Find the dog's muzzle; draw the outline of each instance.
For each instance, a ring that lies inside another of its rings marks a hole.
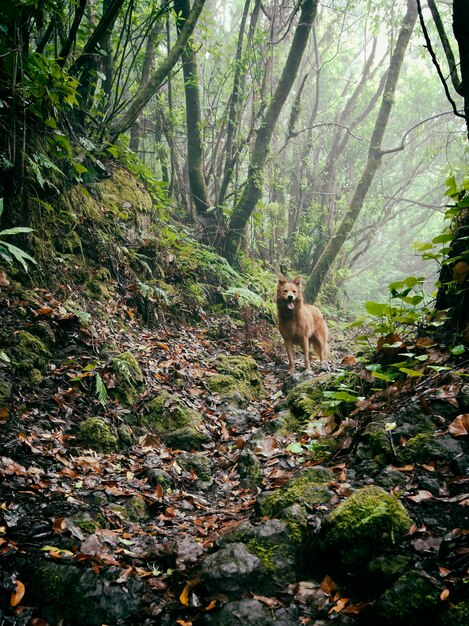
[[[286,299],[287,308],[292,309],[294,309],[294,300],[293,296],[288,296],[287,301]]]

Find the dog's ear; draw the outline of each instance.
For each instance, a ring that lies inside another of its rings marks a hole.
[[[278,284],[283,284],[287,282],[288,282],[284,275],[280,273],[278,277]]]
[[[301,287],[301,276],[299,275],[297,275],[293,280],[292,282],[300,287]]]

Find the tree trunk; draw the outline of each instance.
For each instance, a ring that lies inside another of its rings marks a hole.
[[[326,276],[346,240],[350,234],[362,208],[365,199],[377,170],[380,166],[382,157],[382,141],[389,119],[395,95],[397,83],[406,49],[408,45],[417,16],[417,12],[414,0],[407,0],[407,9],[394,51],[392,55],[383,96],[371,139],[366,166],[345,214],[337,230],[328,243],[317,263],[313,267],[305,289],[305,297],[307,301],[313,303],[316,299]]]
[[[469,3],[465,0],[454,0],[453,5],[453,31],[458,44],[459,51],[461,78],[461,88],[464,101],[464,113],[469,140],[469,37],[468,33],[469,23]]]
[[[263,172],[271,139],[281,111],[294,83],[302,57],[306,47],[311,29],[316,13],[317,5],[316,0],[303,0],[298,24],[296,28],[291,47],[280,79],[267,109],[261,126],[258,130],[249,165],[247,181],[242,195],[232,214],[228,228],[228,232],[222,246],[221,251],[232,263],[235,259],[244,233],[245,227],[256,206],[262,194]]]
[[[209,212],[210,204],[205,178],[204,168],[203,145],[201,131],[201,110],[196,56],[193,44],[189,39],[182,55],[182,61],[186,107],[187,147],[187,160],[190,191],[197,215],[204,229],[204,238],[209,243],[216,234],[217,226],[214,214]],[[176,0],[174,7],[177,14],[176,24],[179,36],[181,36],[182,30],[190,15],[190,5],[189,0]],[[211,232],[213,228],[216,232]]]
[[[117,138],[119,134],[123,133],[133,125],[143,109],[148,102],[165,81],[176,64],[181,57],[188,41],[196,25],[201,12],[205,4],[205,0],[195,0],[189,16],[185,22],[177,40],[167,57],[158,67],[149,79],[147,85],[134,98],[124,114],[112,122],[110,126],[109,131],[112,138]]]

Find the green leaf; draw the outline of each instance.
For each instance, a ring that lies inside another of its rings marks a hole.
[[[453,240],[454,236],[452,233],[446,233],[439,235],[432,239],[432,243],[435,244],[443,243],[447,243]]]
[[[76,162],[72,162],[73,167],[77,173],[81,174],[86,172],[88,171],[86,167],[80,163]]]
[[[387,304],[374,302],[375,301],[366,301],[365,306],[366,310],[370,315],[380,317],[384,316],[385,314],[389,312],[389,307]]]
[[[28,266],[27,268],[26,259],[33,263],[37,264],[35,260],[29,255],[25,252],[12,244],[2,241],[1,240],[0,245],[7,250],[8,253],[14,258],[22,265],[26,272],[28,271]]]
[[[108,399],[108,395],[106,387],[102,378],[99,373],[96,373],[95,378],[95,382],[97,395],[99,400],[104,407],[107,403]]]
[[[458,344],[449,349],[451,353],[455,355],[459,355],[464,353],[466,349],[464,345],[462,344]]]
[[[410,369],[405,367],[403,367],[398,370],[406,374],[410,377],[418,377],[423,376],[423,373],[419,371]]]
[[[28,227],[12,227],[14,228],[6,229],[0,232],[0,236],[9,235],[13,235],[21,233],[25,233],[32,232],[33,229]]]
[[[292,442],[287,446],[286,451],[291,452],[295,454],[299,454],[303,452],[303,447],[300,443],[296,442]]]

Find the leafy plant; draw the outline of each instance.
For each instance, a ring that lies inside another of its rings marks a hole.
[[[23,250],[8,242],[3,240],[3,237],[8,236],[32,232],[32,229],[28,227],[14,227],[0,231],[0,251],[0,256],[5,259],[8,263],[13,264],[15,260],[22,265],[25,271],[28,271],[27,261],[36,264],[36,260]],[[0,216],[2,215],[4,207],[3,198],[0,198]]]

